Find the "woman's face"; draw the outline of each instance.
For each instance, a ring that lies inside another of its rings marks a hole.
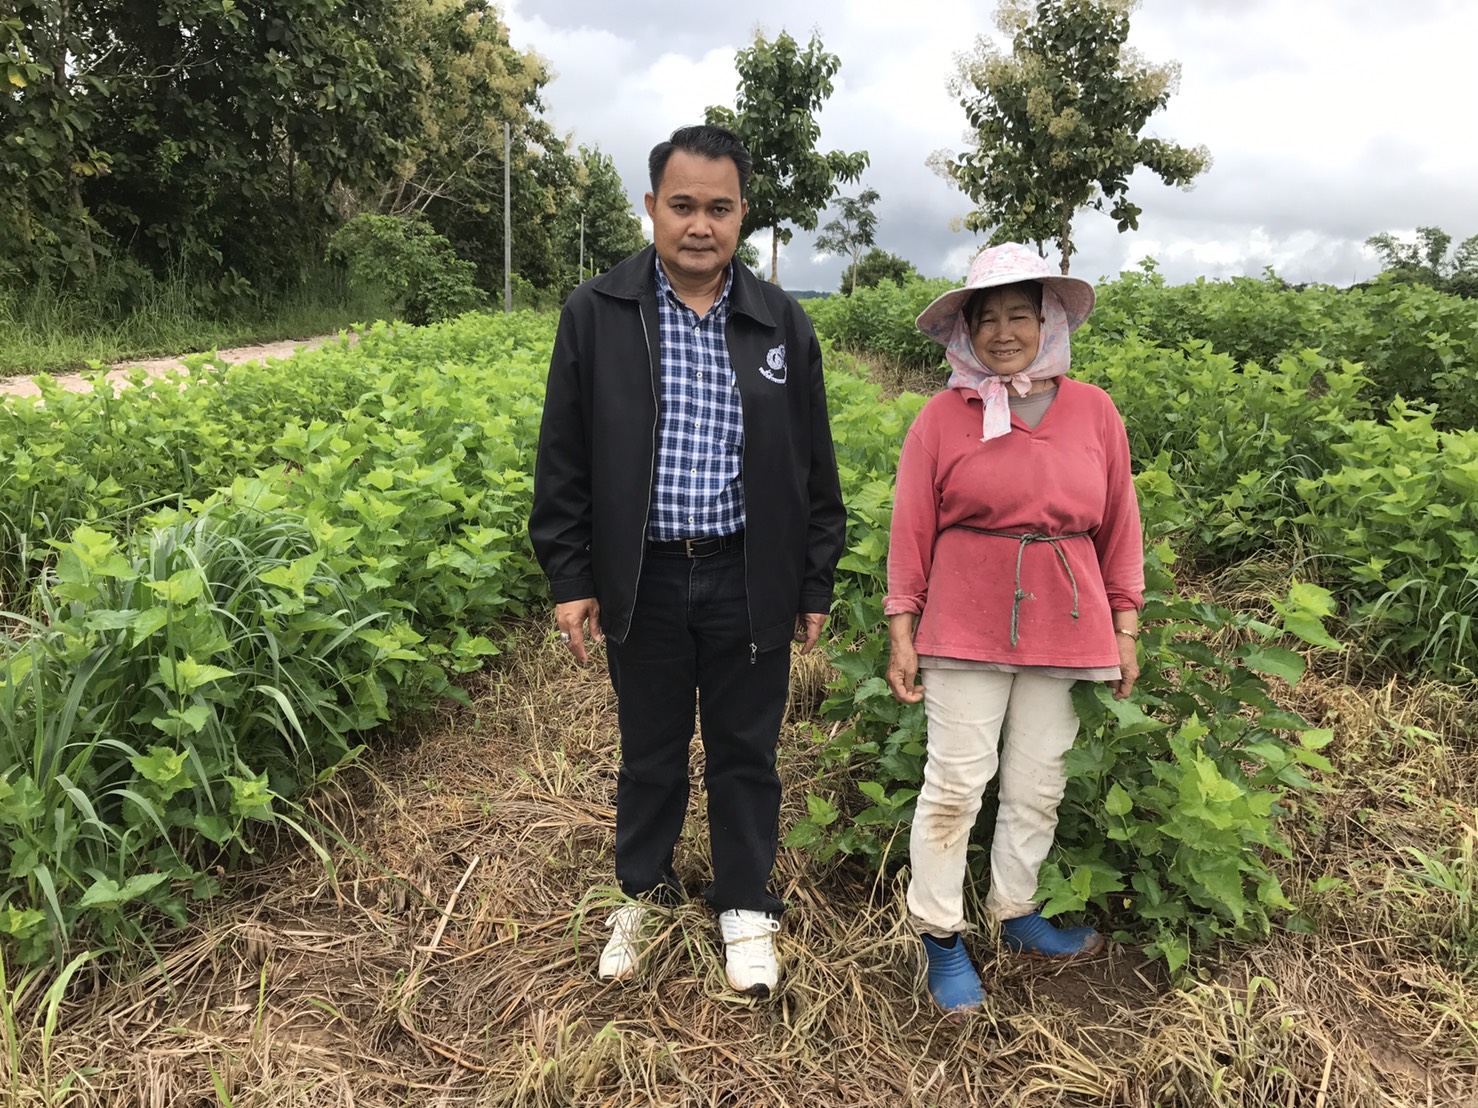
[[[971,330],[973,347],[978,360],[997,375],[1008,376],[1024,371],[1036,357],[1040,344],[1042,319],[1031,298],[1019,289],[1009,287],[987,293],[984,303],[973,322]]]

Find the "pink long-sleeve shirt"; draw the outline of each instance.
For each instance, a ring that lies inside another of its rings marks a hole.
[[[1143,542],[1125,429],[1111,398],[1098,387],[1061,376],[1056,397],[1035,430],[1013,414],[1011,433],[982,443],[979,394],[950,388],[927,402],[908,433],[900,457],[888,562],[886,614],[921,613],[914,640],[919,655],[1021,665],[1084,668],[1116,666],[1120,660],[1110,613],[1143,607]],[[1057,537],[1085,531],[1086,535],[1057,542],[1072,571],[1071,579],[1051,544],[973,533],[956,525],[1019,534],[1030,531]],[[1018,642],[1011,645],[1011,616],[1021,550]],[[1077,619],[1073,618],[1073,578],[1077,586]]]

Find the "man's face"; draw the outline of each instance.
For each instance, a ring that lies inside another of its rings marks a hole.
[[[670,281],[690,285],[714,281],[728,264],[736,248],[747,203],[740,199],[739,172],[732,158],[710,159],[677,149],[670,156],[656,194],[646,193],[646,209],[652,220],[655,249]]]

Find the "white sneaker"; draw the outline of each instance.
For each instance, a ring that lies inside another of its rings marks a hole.
[[[615,909],[607,921],[613,932],[604,948],[599,962],[598,975],[602,981],[623,981],[634,977],[650,945],[644,940],[643,932],[651,912],[644,905],[630,904]]]
[[[768,996],[778,983],[778,966],[772,937],[780,930],[780,921],[764,913],[748,910],[727,910],[719,915],[720,928],[726,947],[726,972],[729,986],[739,993],[762,997]]]

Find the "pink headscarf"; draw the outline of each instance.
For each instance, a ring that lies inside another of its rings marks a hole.
[[[1033,381],[1066,375],[1070,367],[1070,339],[1066,313],[1056,293],[1044,284],[1042,292],[1042,318],[1039,351],[1025,370],[1009,376],[998,375],[983,365],[977,357],[963,307],[958,313],[946,347],[946,358],[953,370],[946,387],[978,392],[983,402],[983,442],[1008,434],[1011,429],[1007,384],[1023,396],[1027,394]]]

